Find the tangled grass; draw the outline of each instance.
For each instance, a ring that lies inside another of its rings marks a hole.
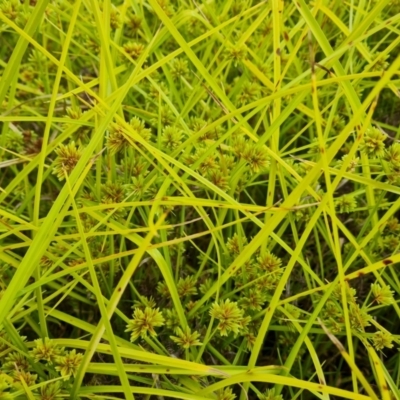
[[[374,399],[400,399],[400,282],[398,270],[400,259],[400,90],[400,2],[396,0],[13,0],[0,0],[0,126],[0,399],[187,399],[193,400]]]

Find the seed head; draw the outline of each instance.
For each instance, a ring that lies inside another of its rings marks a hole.
[[[338,208],[340,213],[349,213],[354,211],[357,207],[357,202],[356,198],[352,195],[344,195],[334,200],[336,208]]]
[[[200,346],[202,343],[198,340],[200,336],[199,332],[194,331],[193,334],[188,326],[184,331],[180,328],[176,328],[176,335],[178,336],[170,336],[171,339],[180,346],[185,349],[189,349],[191,347],[196,346]]]
[[[331,332],[334,334],[339,334],[342,330],[342,326],[338,321],[333,318],[329,318],[328,320],[324,321],[324,322],[329,330]]]
[[[229,238],[226,245],[229,254],[236,256],[239,255],[243,248],[247,243],[247,241],[246,237],[241,236],[241,237],[236,233],[235,233],[232,238]]]
[[[30,367],[30,365],[28,361],[25,356],[18,352],[13,352],[9,354],[8,354],[4,361],[2,365],[2,369],[5,371],[29,371]]]
[[[383,157],[385,154],[385,146],[384,142],[386,139],[386,135],[376,128],[372,128],[367,131],[360,145],[360,149],[363,153],[372,158]]]
[[[56,159],[53,173],[57,175],[58,178],[61,182],[65,177],[65,173],[70,174],[73,170],[77,164],[82,155],[83,150],[80,146],[78,147],[76,146],[74,141],[73,141],[66,145],[61,144],[55,151],[58,157]]]
[[[247,5],[246,1],[244,0],[234,0],[231,7],[230,11],[233,17],[239,14],[245,10]]]
[[[21,387],[23,381],[29,387],[34,385],[35,384],[37,379],[37,375],[21,370],[15,370],[12,375],[14,379],[17,383],[16,387]]]
[[[165,311],[163,311],[165,314],[165,324],[167,328],[175,332],[176,332],[180,324],[179,317],[175,309],[165,309]]]
[[[199,288],[199,292],[202,294],[205,294],[212,287],[214,283],[212,279],[208,278],[204,280],[204,282],[200,284]]]
[[[238,334],[241,329],[243,329],[244,311],[238,307],[237,302],[232,302],[227,298],[224,303],[223,299],[220,303],[214,303],[211,308],[210,313],[211,316],[220,321],[217,328],[221,336],[227,336],[231,332]]]
[[[377,71],[381,72],[387,69],[389,66],[390,65],[388,61],[389,55],[390,54],[386,54],[386,55],[382,57],[382,56],[378,57],[378,58],[373,64],[370,70],[371,71]],[[379,53],[375,54],[372,54],[372,58],[374,58],[378,55],[379,56]]]
[[[188,64],[186,60],[178,58],[176,58],[171,61],[170,66],[170,70],[171,74],[174,79],[179,79],[180,77],[184,77],[188,75],[189,71],[188,68]]]
[[[116,123],[111,123],[109,128],[109,132],[106,138],[106,146],[112,156],[119,152],[130,146],[130,144],[123,132],[123,127]]]
[[[283,400],[283,399],[282,395],[276,394],[274,389],[268,389],[265,393],[258,396],[259,400]]]
[[[157,287],[157,292],[162,296],[165,298],[170,298],[170,292],[167,285],[163,280],[162,282],[158,282]]]
[[[136,177],[145,176],[148,172],[146,168],[147,164],[143,158],[137,155],[134,156],[136,157],[130,158],[126,158],[122,159],[119,168],[121,172],[122,173],[127,175],[127,176],[131,175],[132,177]]]
[[[246,58],[247,52],[246,47],[243,45],[236,45],[228,48],[227,53],[227,57],[228,59],[233,61],[234,65],[236,66]]]
[[[13,21],[15,21],[19,16],[22,11],[22,7],[20,1],[18,0],[7,0],[2,3],[0,7],[0,11],[9,19]]]
[[[148,334],[151,336],[157,336],[154,327],[164,326],[165,320],[158,308],[154,309],[147,306],[143,311],[139,308],[135,308],[132,319],[127,326],[126,332],[131,332],[131,341],[133,342],[140,337],[145,338]]]
[[[80,108],[68,107],[67,107],[66,111],[69,118],[78,120],[81,117],[82,113],[81,109]]]
[[[35,340],[35,346],[30,352],[36,362],[42,361],[46,361],[51,364],[55,362],[59,356],[60,357],[64,352],[64,349],[57,346],[53,341],[48,338],[41,339]]]
[[[155,308],[156,307],[156,303],[153,297],[151,295],[150,298],[149,298],[145,296],[140,296],[140,300],[138,300],[134,301],[133,309],[134,308],[139,308],[144,309],[147,307],[151,308]]]
[[[393,298],[394,293],[389,285],[385,285],[382,287],[377,283],[373,283],[375,284],[371,284],[371,290],[375,301],[379,304],[385,305],[389,305],[394,303],[394,296]]]
[[[242,154],[242,158],[246,161],[252,173],[258,173],[266,169],[269,165],[268,155],[264,149],[260,147],[256,147],[251,145],[248,145]]]
[[[130,56],[131,58],[135,60],[139,58],[143,52],[145,48],[145,45],[140,43],[134,42],[129,42],[125,44],[124,43],[123,48],[126,54]]]
[[[140,176],[134,177],[132,179],[132,185],[130,186],[132,193],[133,196],[137,199],[141,199],[146,192],[145,179],[143,175],[138,175]]]
[[[229,179],[227,175],[223,173],[220,169],[209,170],[208,178],[213,184],[225,192],[229,190],[229,184],[228,179]]]
[[[77,354],[75,348],[68,353],[64,356],[60,357],[56,360],[57,365],[55,369],[61,373],[61,376],[65,378],[69,376],[75,376],[84,355],[78,352]]]
[[[215,156],[216,155],[207,153],[207,149],[205,148],[199,148],[193,156],[191,160],[192,164],[193,163],[197,162],[200,158],[204,158],[200,163],[198,167],[198,169],[202,174],[206,174],[210,172],[212,170],[217,168],[218,164],[216,160]]]
[[[59,381],[55,381],[57,382],[52,382],[48,383],[44,386],[41,387],[40,394],[40,400],[52,400],[61,399],[60,395],[61,393],[61,385]]]
[[[266,252],[266,253],[261,256],[257,258],[258,266],[261,269],[268,272],[273,272],[279,269],[282,263],[282,260],[269,251]]]
[[[354,157],[350,162],[347,167],[347,171],[352,172],[354,172],[358,164],[359,160],[359,158],[358,157]],[[346,153],[342,158],[342,159],[336,162],[336,168],[340,169],[346,160],[348,156]]]
[[[170,108],[165,106],[161,106],[159,110],[159,114],[155,118],[151,119],[151,124],[154,126],[158,126],[159,121],[159,117],[160,116],[162,126],[166,127],[173,124],[175,120],[175,116]],[[159,94],[157,89],[154,94],[155,96],[154,98],[158,99]],[[164,90],[163,86],[163,82],[162,82],[161,86]]]
[[[370,316],[365,310],[361,309],[359,305],[355,303],[350,303],[349,311],[350,317],[351,327],[356,330],[362,332],[364,332],[364,328],[370,325],[369,321],[370,321],[371,317]]]
[[[233,139],[232,148],[233,154],[239,159],[243,158],[243,156],[248,148],[248,143],[246,139],[245,139],[243,135],[238,135]]]
[[[170,126],[166,126],[163,130],[161,139],[161,143],[163,147],[164,148],[171,151],[178,147],[182,142],[182,132],[178,129],[176,127]]]
[[[400,169],[400,143],[395,143],[392,145],[386,150],[385,155],[385,159],[391,164],[393,168],[398,169]]]
[[[390,333],[381,331],[377,331],[372,337],[372,341],[375,348],[375,349],[379,351],[385,348],[385,347],[390,349],[393,348],[393,342],[392,344],[393,339],[392,335]]]
[[[394,217],[392,217],[387,221],[386,228],[387,230],[393,233],[400,231],[400,224],[398,219]]]
[[[243,337],[244,337],[246,344],[247,349],[250,351],[252,350],[256,341],[256,337],[254,333],[250,332],[246,332],[248,333],[244,333]]]
[[[102,199],[102,203],[109,204],[116,203],[120,203],[124,200],[125,196],[125,189],[123,185],[119,182],[106,182],[106,183],[102,185],[101,189],[103,194]]]
[[[5,147],[9,150],[11,150],[18,153],[23,153],[24,149],[24,137],[21,133],[13,131],[11,129],[6,132],[5,137]]]
[[[122,18],[120,13],[116,7],[112,5],[112,7],[110,11],[110,25],[111,29],[115,30],[121,27],[122,23]]]
[[[279,281],[281,274],[278,270],[277,272],[268,274],[259,279],[256,284],[258,290],[265,291],[273,291],[276,287],[279,282]]]
[[[192,295],[196,295],[197,293],[196,284],[197,280],[196,280],[195,276],[191,275],[192,276],[188,276],[185,278],[180,278],[177,284],[177,288],[179,296],[182,298],[186,296]]]
[[[257,289],[250,289],[245,297],[241,300],[240,304],[244,309],[248,309],[254,311],[258,311],[262,309],[262,307],[266,300],[266,298],[265,294],[261,291]]]
[[[125,24],[126,28],[127,29],[129,34],[132,35],[136,33],[140,28],[142,24],[142,18],[132,13],[129,13]]]
[[[172,16],[174,12],[174,8],[171,3],[170,0],[157,0],[158,3],[168,17]]]
[[[259,98],[260,94],[260,86],[255,82],[245,82],[241,88],[241,92],[238,97],[238,100],[241,105],[244,105],[255,101]]]
[[[145,127],[145,125],[143,121],[136,117],[134,117],[130,120],[130,124],[135,132],[142,137],[145,141],[149,142],[151,139],[151,129]]]
[[[228,388],[221,389],[216,392],[217,398],[217,400],[234,400],[236,397],[237,396],[233,393],[231,388],[227,387]]]

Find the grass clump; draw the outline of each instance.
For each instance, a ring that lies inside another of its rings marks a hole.
[[[241,400],[325,399],[400,399],[399,319],[400,205],[399,22],[400,2],[392,0],[311,1],[201,0],[103,0],[0,0],[0,366],[0,398],[53,400],[63,398],[140,399],[157,398]]]

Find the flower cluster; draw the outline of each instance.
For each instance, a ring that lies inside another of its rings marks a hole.
[[[241,331],[245,329],[250,319],[249,317],[244,317],[244,309],[239,308],[238,304],[227,299],[227,300],[216,303],[213,304],[210,313],[211,317],[218,320],[218,324],[217,328],[221,336],[227,336],[231,332],[237,334]]]
[[[130,336],[132,342],[138,339],[139,337],[144,338],[148,335],[153,336],[158,336],[154,328],[159,327],[164,325],[165,320],[162,314],[158,308],[154,309],[155,308],[145,307],[145,309],[137,308],[134,309],[133,318],[127,326],[126,332],[131,332],[131,338]]]
[[[58,346],[54,341],[46,337],[43,339],[38,339],[33,342],[33,346],[28,353],[23,352],[17,348],[11,345],[12,340],[4,331],[0,331],[0,337],[2,340],[0,355],[1,369],[0,374],[0,398],[12,398],[14,392],[24,389],[24,385],[30,387],[40,383],[37,388],[33,391],[40,400],[57,400],[61,398],[70,384],[77,372],[82,361],[83,355],[74,349],[67,351],[63,348]],[[53,380],[58,376],[63,379]],[[26,340],[22,336],[20,340]],[[42,371],[39,377],[38,371]],[[38,369],[37,363],[41,365]],[[47,384],[46,379],[50,381]]]

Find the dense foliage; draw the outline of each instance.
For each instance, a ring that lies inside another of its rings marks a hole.
[[[160,398],[233,400],[334,399],[400,399],[400,277],[400,195],[400,0],[0,0],[0,391],[0,399],[137,399]]]

